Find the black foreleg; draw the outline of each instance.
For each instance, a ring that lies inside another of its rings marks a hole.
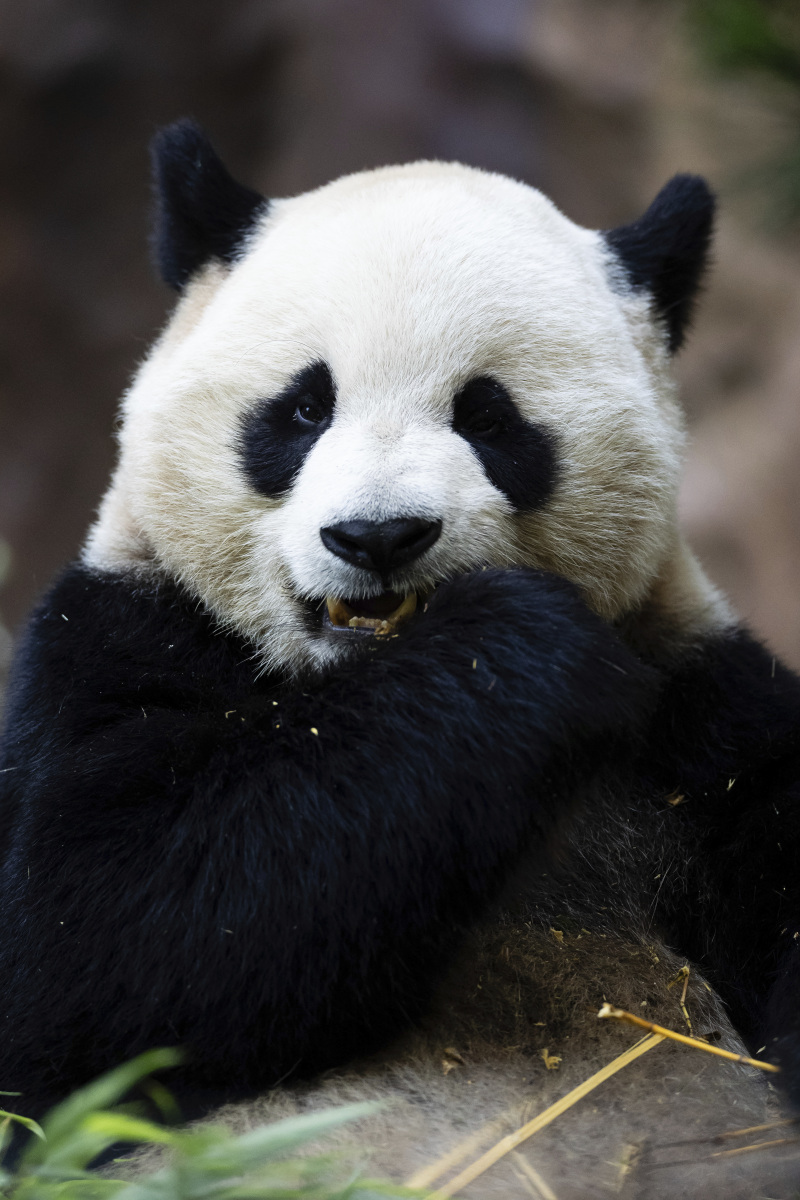
[[[255,680],[251,649],[223,636],[176,591],[136,592],[127,581],[73,572],[53,591],[35,618],[17,670],[6,756],[14,837],[4,867],[0,975],[4,992],[3,1086],[35,1090],[83,1077],[155,1043],[188,1044],[196,1080],[254,1085],[273,1082],[291,1069],[314,1070],[375,1046],[420,1009],[460,927],[484,907],[514,857],[532,838],[542,846],[565,810],[570,781],[595,770],[639,719],[652,679],[609,629],[588,611],[569,584],[533,571],[482,571],[442,587],[400,637],[379,643],[328,678],[303,688]]]
[[[666,888],[661,896],[661,915],[678,946],[703,963],[751,1046],[783,1066],[782,1083],[800,1102],[800,680],[741,630],[712,640],[676,672],[655,713],[646,769],[658,779],[655,795],[681,794],[682,802],[667,813],[682,860],[676,875],[682,882],[671,896]]]

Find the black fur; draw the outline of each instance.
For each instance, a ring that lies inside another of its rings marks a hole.
[[[711,638],[662,673],[661,696],[641,739],[639,757],[602,777],[570,828],[568,850],[545,877],[536,870],[514,884],[512,905],[524,919],[549,927],[595,930],[605,936],[647,943],[659,939],[703,969],[720,994],[752,1052],[778,1063],[784,1073],[776,1079],[800,1106],[800,680],[742,630]]]
[[[278,396],[259,401],[245,416],[238,445],[240,461],[250,484],[256,491],[271,498],[279,498],[289,490],[306,457],[319,437],[330,427],[336,400],[335,386],[330,369],[324,362],[317,362],[298,372]],[[321,420],[314,422],[304,421],[298,417],[298,409],[308,405],[316,406]]]
[[[193,1055],[187,1077],[195,1084],[266,1085],[291,1072],[312,1072],[373,1048],[420,1012],[461,928],[483,909],[526,844],[544,850],[578,783],[609,760],[623,761],[631,731],[646,713],[653,677],[562,580],[529,570],[475,572],[443,586],[396,640],[370,642],[362,657],[316,683],[292,687],[258,676],[252,648],[225,634],[174,586],[149,587],[70,569],[36,611],[16,659],[0,778],[4,847],[0,952],[3,1009],[0,1081],[25,1093],[24,1109],[150,1045],[187,1043]]]
[[[669,887],[662,899],[662,913],[682,951],[702,963],[728,1005],[734,1021],[756,1050],[766,1043],[766,1056],[784,1066],[784,1083],[800,1103],[800,680],[743,631],[714,639],[671,677],[655,717],[644,774],[666,792],[685,797],[669,814],[675,833],[688,848],[683,886],[674,895]]]
[[[192,121],[184,119],[160,130],[150,143],[155,199],[155,217],[152,244],[160,275],[169,286],[181,290],[196,271],[213,257],[229,264],[239,256],[244,242],[269,205],[264,197],[234,180],[215,152],[202,129]]]
[[[526,570],[476,572],[439,588],[424,612],[393,642],[366,641],[363,656],[317,683],[291,686],[256,676],[251,647],[223,633],[174,585],[145,586],[72,568],[36,612],[16,660],[0,774],[3,920],[0,936],[4,1039],[0,1048],[0,1081],[26,1092],[26,1110],[147,1045],[186,1043],[193,1053],[183,1084],[248,1089],[273,1082],[287,1072],[310,1073],[375,1048],[420,1013],[463,928],[485,908],[524,851],[541,857],[586,782],[597,778],[601,800],[578,813],[567,864],[530,883],[526,902],[539,921],[567,911],[594,928],[601,909],[612,930],[650,928],[706,970],[751,1045],[782,1065],[784,1084],[800,1103],[800,683],[744,632],[713,638],[669,668],[640,664],[560,579]]]
[[[505,494],[517,511],[530,511],[542,506],[552,493],[557,479],[557,460],[555,436],[543,426],[534,424],[525,419],[502,384],[490,377],[480,377],[469,382],[454,398],[453,427],[468,442],[492,484]]]
[[[633,223],[604,232],[605,240],[620,260],[632,288],[648,290],[652,296],[656,315],[663,319],[667,329],[669,349],[674,352],[682,345],[700,282],[707,264],[714,221],[715,199],[706,182],[698,176],[678,174],[663,187],[642,217]]]

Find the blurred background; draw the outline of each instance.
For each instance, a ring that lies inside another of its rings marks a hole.
[[[671,173],[683,169],[706,174],[722,199],[715,263],[690,341],[676,362],[693,436],[681,506],[687,531],[713,578],[729,592],[738,611],[772,647],[800,669],[800,5],[790,0],[307,0],[0,0],[0,672],[15,632],[33,598],[77,551],[114,461],[113,429],[119,396],[173,300],[155,278],[148,261],[148,140],[158,125],[189,114],[205,125],[234,175],[271,196],[291,195],[349,171],[423,157],[455,159],[510,174],[542,188],[575,221],[602,228],[636,217]]]

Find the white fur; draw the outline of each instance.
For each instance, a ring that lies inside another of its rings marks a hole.
[[[365,593],[360,573],[324,548],[318,530],[338,520],[416,515],[443,520],[442,536],[432,549],[392,580],[397,588],[421,589],[478,563],[538,565],[575,580],[595,609],[612,621],[645,606],[654,588],[686,554],[677,532],[675,508],[684,435],[661,333],[650,320],[646,301],[620,289],[601,236],[574,225],[537,191],[505,178],[458,165],[423,163],[350,176],[309,194],[274,203],[241,260],[231,270],[212,264],[193,283],[124,400],[120,464],[85,548],[86,562],[99,567],[157,570],[179,578],[226,625],[253,641],[266,665],[295,669],[327,660],[336,647],[308,632],[302,618],[303,601]],[[495,375],[527,416],[556,432],[560,475],[555,493],[540,511],[520,517],[488,479],[465,441],[450,429],[453,395],[477,375]],[[244,413],[261,398],[279,392],[296,372],[319,359],[330,364],[337,390],[336,413],[283,501],[264,499],[249,486],[237,461],[236,442]],[[716,609],[706,580],[696,571],[689,606]]]

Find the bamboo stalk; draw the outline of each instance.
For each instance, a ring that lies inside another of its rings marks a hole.
[[[597,1014],[599,1018],[611,1018],[619,1020],[671,1040],[679,1042],[719,1057],[770,1072],[779,1073],[781,1069],[773,1064],[747,1057],[709,1044],[698,1039],[674,1032],[605,1002]]]
[[[664,1040],[664,1035],[654,1034],[637,1043],[542,1112],[515,1132],[505,1137],[454,1178],[434,1193],[436,1200],[452,1196],[477,1178],[503,1157],[541,1129],[548,1125],[607,1079]]]
[[[715,1158],[739,1155],[768,1148],[773,1146],[787,1144],[800,1144],[800,1139],[796,1138],[780,1138],[729,1150],[714,1152],[708,1157]]]
[[[726,1132],[716,1135],[718,1140],[744,1136],[759,1132],[763,1132],[774,1128],[796,1124],[800,1122],[800,1118],[794,1117],[789,1118],[785,1118],[762,1124]]]
[[[511,1156],[518,1167],[535,1189],[538,1200],[558,1200],[558,1198],[547,1183],[524,1156],[517,1151],[512,1151]]]
[[[419,1169],[406,1181],[405,1187],[419,1189],[427,1188],[450,1169],[456,1166],[471,1153],[477,1150],[484,1141],[501,1129],[508,1116],[501,1116],[490,1121],[464,1139],[434,1162],[425,1167]]]

